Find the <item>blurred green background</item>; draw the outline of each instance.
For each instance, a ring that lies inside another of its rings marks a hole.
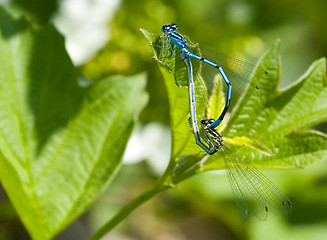
[[[107,191],[93,204],[89,210],[74,223],[60,234],[56,239],[86,239],[117,211],[153,183],[163,170],[169,159],[169,111],[165,87],[150,46],[139,30],[143,28],[159,35],[163,24],[173,22],[179,24],[179,31],[207,48],[254,63],[276,39],[281,39],[282,70],[280,88],[283,88],[295,81],[305,72],[313,61],[327,55],[326,0],[297,1],[289,0],[231,0],[177,0],[78,0],[46,1],[2,0],[0,2],[17,15],[22,14],[40,24],[54,23],[66,38],[67,48],[81,75],[97,81],[104,77],[117,74],[130,75],[146,71],[148,78],[147,89],[150,95],[149,104],[140,115],[140,122],[127,148],[122,169]],[[237,211],[227,178],[222,171],[199,175],[186,181],[176,188],[163,193],[148,202],[133,213],[109,235],[104,239],[123,240],[166,240],[271,239],[301,239],[320,240],[327,239],[327,163],[304,170],[280,171],[262,171],[288,195],[294,205],[294,214],[287,219],[270,215],[267,221],[261,222],[252,218],[244,222]],[[0,239],[29,239],[14,210],[2,189],[0,208]],[[326,133],[326,125],[322,124],[316,128]]]

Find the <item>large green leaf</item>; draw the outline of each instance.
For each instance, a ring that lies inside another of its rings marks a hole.
[[[327,136],[321,133],[305,129],[327,120],[327,94],[326,59],[321,59],[315,62],[303,77],[290,87],[282,91],[278,90],[280,72],[279,41],[276,41],[258,63],[259,68],[269,70],[268,76],[259,72],[254,73],[252,80],[260,81],[260,96],[247,97],[252,92],[245,92],[238,102],[226,117],[219,129],[227,145],[245,156],[247,161],[260,168],[292,168],[305,167],[319,162],[326,159],[327,153]],[[192,132],[188,129],[189,105],[187,87],[178,87],[174,82],[182,82],[179,78],[185,78],[186,73],[182,74],[176,71],[177,62],[182,62],[177,49],[175,49],[175,57],[161,58],[161,52],[165,50],[165,46],[158,47],[161,38],[145,30],[141,30],[151,43],[154,49],[156,59],[163,74],[167,88],[170,106],[172,139],[172,160],[187,155],[197,154],[202,150],[196,145]],[[198,114],[202,117],[209,117],[204,114],[208,112],[212,118],[218,117],[222,109],[224,98],[221,89],[217,89],[207,109],[199,108]],[[225,168],[219,151],[207,159],[205,163],[198,166],[200,171]],[[206,98],[206,91],[197,77],[195,81],[197,106],[201,106],[199,102]],[[200,65],[194,65],[194,72],[199,72]],[[195,162],[199,161],[199,155],[194,155]],[[196,46],[192,49],[198,51]],[[188,161],[193,158],[189,156]],[[175,65],[171,66],[174,61]]]
[[[78,81],[77,74],[65,50],[63,37],[51,26],[43,28],[34,28],[25,21],[12,19],[6,12],[0,10],[0,128],[0,175],[2,183],[19,215],[33,239],[50,239],[82,213],[108,184],[117,171],[127,141],[133,128],[135,115],[142,109],[147,99],[145,91],[145,76],[124,77],[118,76],[104,79],[96,84],[86,80]]]
[[[49,23],[49,22],[54,15],[58,9],[60,5],[59,1],[55,0],[49,0],[45,1],[39,0],[32,0],[28,1],[20,0],[12,0],[10,1],[5,1],[5,2],[4,6],[11,11],[15,12],[15,14],[19,14],[20,16],[24,16],[30,19],[32,19],[40,24],[45,24]]]
[[[277,88],[278,86],[281,66],[279,58],[279,41],[277,41],[259,62],[260,67],[267,69],[272,77],[268,78],[255,75],[254,78],[259,77],[262,83],[261,96],[258,98],[243,98],[234,109],[230,117],[227,122],[226,127],[222,129],[223,136],[233,137],[245,137],[256,141],[271,151],[271,155],[267,156],[258,152],[254,153],[241,149],[242,154],[246,156],[248,162],[251,162],[259,168],[301,168],[318,163],[326,159],[327,153],[327,136],[321,133],[305,129],[319,123],[326,121],[327,115],[327,94],[326,61],[324,58],[314,62],[307,72],[293,85],[281,91]],[[218,156],[211,156],[209,161],[213,163]],[[209,163],[208,168],[217,168]],[[219,168],[224,167],[221,164]]]

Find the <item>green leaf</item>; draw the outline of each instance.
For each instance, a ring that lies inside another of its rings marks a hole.
[[[171,52],[168,47],[166,50],[166,43],[160,43],[160,37],[145,30],[141,29],[146,38],[149,40],[153,48],[154,48],[155,58],[158,62],[161,71],[164,77],[166,88],[167,86],[168,97],[170,109],[171,133],[172,138],[171,151],[171,158],[173,159],[181,156],[200,153],[201,149],[194,141],[194,136],[188,123],[190,115],[189,101],[187,83],[187,72],[185,64],[181,59],[178,51],[175,51],[175,56],[170,58]],[[207,97],[206,90],[202,81],[198,78],[195,82],[195,87],[196,91],[195,93],[197,101],[198,119],[203,119],[205,112],[205,106],[203,103]],[[199,72],[200,64],[197,62],[192,62],[195,73]],[[198,52],[199,50],[197,46],[191,47],[194,52]]]
[[[247,161],[252,163],[260,168],[301,168],[316,164],[326,159],[327,147],[327,136],[321,133],[310,131],[305,129],[319,123],[326,121],[327,115],[327,94],[326,61],[324,58],[314,62],[307,72],[296,83],[282,91],[278,90],[278,86],[281,66],[279,59],[279,40],[271,47],[259,63],[260,67],[268,70],[274,78],[261,78],[262,86],[266,86],[261,90],[262,96],[259,98],[245,98],[240,101],[238,105],[234,108],[226,127],[222,132],[223,136],[243,136],[249,138],[255,139],[272,151],[272,156],[266,157],[257,154],[243,153],[243,155],[247,155]]]
[[[322,122],[326,121],[327,115],[327,110],[326,93],[327,89],[326,70],[326,61],[324,58],[314,62],[307,72],[293,85],[282,91],[277,89],[280,74],[279,49],[279,42],[278,40],[266,54],[259,64],[260,67],[267,69],[274,78],[261,78],[262,86],[266,87],[260,90],[262,94],[260,98],[247,98],[247,101],[241,101],[234,111],[228,122],[228,127],[224,130],[226,134],[233,135],[254,136],[258,137],[263,136],[262,131],[273,133],[275,134],[280,133],[287,134],[296,129],[310,127]],[[248,132],[249,128],[253,132]],[[253,115],[248,118],[247,115]]]
[[[145,78],[144,74],[131,77],[118,76],[104,79],[96,83],[78,78],[77,73],[65,50],[63,37],[51,26],[43,28],[34,28],[25,21],[12,19],[6,12],[0,10],[0,69],[0,175],[2,183],[19,215],[33,239],[50,239],[80,215],[112,180],[119,167],[126,144],[134,125],[134,118],[146,103]]]
[[[22,12],[25,16],[29,16],[36,20],[39,24],[44,24],[48,23],[51,18],[57,10],[58,8],[58,1],[54,0],[49,0],[45,1],[41,0],[32,0],[28,1],[20,0],[12,0],[13,3],[23,10]]]
[[[327,120],[327,94],[326,59],[321,59],[313,63],[305,75],[293,85],[282,91],[278,90],[278,86],[281,67],[279,53],[279,41],[276,41],[258,63],[259,68],[267,70],[270,75],[263,75],[263,71],[255,72],[250,83],[260,81],[260,96],[247,97],[252,92],[245,92],[218,128],[224,138],[225,144],[245,157],[247,161],[260,168],[300,168],[315,164],[327,158],[327,135],[305,129]],[[163,74],[167,88],[170,106],[172,139],[172,156],[175,158],[198,153],[202,150],[195,143],[194,136],[187,127],[189,114],[188,94],[186,88],[180,88],[174,84],[176,78],[187,75],[176,75],[175,66],[171,66],[172,62],[182,61],[177,52],[174,57],[166,58],[157,58],[164,47],[154,47],[155,57]],[[201,103],[206,97],[206,92],[198,77],[196,81],[197,87],[196,97],[199,117],[206,117],[217,118],[221,112],[225,97],[221,94],[223,90],[219,87],[211,98],[209,105],[201,108]],[[222,156],[219,151],[206,159],[206,163],[198,165],[199,171],[218,169],[224,168]],[[153,46],[159,46],[159,37],[143,30],[144,33]],[[198,73],[201,66],[194,64],[194,72]]]

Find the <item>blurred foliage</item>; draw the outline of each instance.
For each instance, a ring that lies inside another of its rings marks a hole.
[[[56,11],[58,7],[58,0],[45,0],[47,1],[41,0],[28,0],[30,1],[22,0],[12,0],[12,3],[16,5],[20,8],[28,15],[36,20],[39,24],[44,24],[48,23],[51,18]]]
[[[254,62],[274,40],[280,37],[283,63],[281,87],[284,87],[299,77],[314,60],[327,55],[326,0],[299,1],[291,0],[231,0],[183,0],[179,1],[169,0],[124,0],[108,27],[112,34],[108,44],[91,61],[80,67],[80,72],[92,79],[99,80],[105,76],[117,74],[129,75],[143,71],[148,74],[147,90],[150,94],[150,101],[142,116],[142,122],[159,121],[169,125],[169,112],[166,91],[161,74],[158,69],[157,64],[152,58],[152,50],[138,28],[143,28],[161,35],[161,24],[175,22],[180,26],[180,32],[187,35],[207,48]],[[202,235],[202,239],[210,240],[215,239],[284,239],[323,240],[327,238],[326,220],[327,184],[327,163],[306,170],[270,174],[271,179],[284,190],[294,204],[294,212],[290,219],[269,218],[267,222],[261,223],[253,219],[244,223],[237,212],[226,177],[218,174],[202,174],[183,183],[177,189],[163,193],[140,208],[127,219],[116,232],[116,239],[169,239],[173,240],[188,239],[200,239],[195,232],[212,235]],[[90,217],[89,223],[94,231],[112,214],[137,195],[154,180],[153,172],[144,161],[139,164],[124,166],[114,183],[84,217]],[[15,2],[28,11],[40,23],[48,21],[57,8],[57,1],[30,1],[16,0]],[[15,224],[9,225],[1,224],[0,239],[27,239],[14,234],[19,231]],[[68,228],[58,239],[71,239],[75,232],[87,229],[84,225],[79,225],[78,229]],[[320,124],[318,129],[326,132],[326,124]],[[6,220],[6,211],[0,211],[2,219]],[[7,223],[14,218],[9,214]],[[199,221],[191,221],[198,216]],[[85,222],[78,220],[80,224]]]

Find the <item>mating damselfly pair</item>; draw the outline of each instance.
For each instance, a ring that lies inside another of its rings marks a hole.
[[[195,52],[191,50],[186,39],[180,34],[176,32],[177,28],[177,24],[167,24],[162,27],[163,35],[161,38],[161,48],[169,52],[168,56],[162,56],[165,58],[180,56],[180,61],[175,61],[170,67],[171,71],[175,74],[177,86],[188,86],[192,127],[196,143],[207,153],[211,155],[217,152],[223,155],[227,173],[237,205],[244,219],[246,219],[250,210],[258,219],[265,220],[269,211],[278,214],[288,215],[292,210],[292,205],[288,198],[268,179],[252,165],[246,162],[236,153],[223,143],[223,139],[217,128],[223,120],[229,108],[231,100],[246,93],[248,97],[259,97],[262,86],[260,84],[260,79],[256,79],[252,76],[257,72],[269,77],[269,73],[260,67],[224,55],[212,53],[206,50],[202,50]],[[204,83],[207,92],[206,96],[211,96],[214,91],[217,91],[217,84],[224,84],[226,88],[225,101],[223,109],[216,120],[208,118],[203,118],[198,121],[197,109],[196,88],[196,84],[193,77],[197,75],[196,80]],[[186,66],[186,70],[187,74],[181,77],[184,71],[175,66],[182,63]],[[197,67],[192,67],[197,63]]]

